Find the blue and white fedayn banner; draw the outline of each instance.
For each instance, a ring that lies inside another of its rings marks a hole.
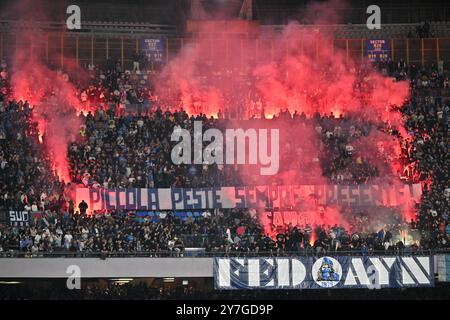
[[[220,290],[251,289],[311,289],[334,288],[367,288],[371,289],[434,286],[433,258],[429,256],[410,256],[406,257],[384,256],[364,256],[360,257],[342,256],[334,257],[306,257],[264,258],[260,257],[252,258],[214,258],[214,277],[215,289]]]

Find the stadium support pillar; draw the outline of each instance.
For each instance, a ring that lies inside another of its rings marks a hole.
[[[46,61],[48,64],[49,56],[49,41],[48,37],[49,38],[48,34],[46,34],[45,39],[45,47]]]
[[[271,63],[272,63],[274,59],[273,44],[273,39],[270,39],[270,59]]]
[[[124,40],[122,35],[120,39],[121,41],[120,40],[121,48],[120,46],[121,52],[121,56],[120,61],[121,59],[121,66],[123,70],[124,62]]]
[[[78,68],[79,64],[79,36],[76,36],[76,44],[75,42],[76,50],[76,65]]]
[[[421,38],[421,62],[422,68],[425,64],[424,49],[424,40],[425,39]]]
[[[94,37],[92,34],[91,39],[91,57],[90,61],[91,60],[90,62],[93,66],[94,56]]]
[[[304,41],[305,40],[301,39],[300,44],[300,51],[301,55],[304,55]],[[317,48],[316,49],[317,51]]]
[[[361,39],[360,43],[361,55],[361,63],[364,59],[364,39]]]
[[[345,46],[346,44],[346,64],[348,63],[349,53],[349,39],[346,39]]]
[[[245,40],[241,39],[240,46],[240,64],[242,69],[244,67],[243,56],[244,56],[243,53],[243,45],[244,41]],[[228,51],[227,53],[227,59],[228,57]],[[228,50],[228,45],[227,48]]]
[[[258,57],[259,45],[259,39],[256,39],[255,46],[255,63],[259,62],[258,61]]]
[[[225,65],[228,66],[227,63],[228,65],[228,55],[229,57],[228,51],[229,47],[229,43],[227,38],[225,38]],[[240,59],[240,68],[242,69],[243,66],[241,56]],[[242,48],[242,44],[240,47],[240,53],[241,55]]]
[[[107,35],[106,40],[106,59],[110,58],[109,57],[109,38]]]
[[[407,38],[406,41],[406,61],[408,67],[409,65],[409,38]]]
[[[391,60],[394,61],[395,61],[395,50],[394,43],[394,39],[391,39]]]
[[[0,33],[0,60],[3,60],[3,33]]]
[[[285,48],[285,58],[289,57],[288,56],[288,46],[286,43]]]
[[[315,58],[317,64],[319,61],[319,41],[320,40],[316,39],[315,44]],[[304,41],[301,42],[301,48],[303,54],[304,45]]]
[[[61,70],[64,66],[64,33],[61,33],[61,38],[59,39],[61,39],[60,43],[61,47],[61,56],[60,60]]]
[[[135,53],[138,54],[139,52],[139,39],[140,38],[136,37],[135,42]]]
[[[440,57],[440,43],[439,38],[434,39],[436,40],[436,59],[437,63],[439,63]]]
[[[31,38],[30,41],[30,54],[29,52],[30,57],[33,57],[34,53],[33,49],[33,45],[35,44],[34,38]]]
[[[214,40],[210,39],[209,44],[209,58],[211,62],[213,59],[213,41]]]
[[[169,50],[168,39],[166,36],[166,51],[165,49],[166,53],[166,64],[168,63],[169,59]]]

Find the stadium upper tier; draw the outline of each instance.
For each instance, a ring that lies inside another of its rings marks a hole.
[[[156,21],[144,22],[95,21],[83,21],[81,29],[72,31],[67,30],[65,21],[55,21],[51,22],[47,21],[11,20],[0,20],[0,32],[6,33],[19,30],[32,30],[37,33],[42,32],[65,32],[68,34],[112,35],[129,36],[133,37],[137,35],[162,35],[170,37],[182,36],[180,32],[174,24],[160,24]],[[430,22],[429,27],[429,32],[426,34],[419,34],[418,30],[423,26],[423,23],[400,24],[383,24],[381,29],[369,30],[365,24],[313,25],[303,24],[299,24],[298,27],[315,32],[334,34],[335,38],[340,39],[389,39],[414,38],[421,37],[425,38],[450,37],[450,22],[441,22]],[[259,27],[260,32],[282,32],[284,25],[265,25],[261,24]]]
[[[329,34],[334,34],[335,38],[342,39],[395,39],[413,37],[411,38],[419,37],[417,30],[422,27],[423,23],[412,23],[408,24],[382,24],[381,29],[369,30],[365,24],[330,25],[298,25],[302,28],[308,28],[316,32],[320,31]],[[428,37],[432,38],[437,37],[446,37],[450,36],[450,22],[430,22],[430,27]],[[284,29],[284,25],[261,25],[261,30],[280,32]]]
[[[88,21],[83,21],[81,29],[72,32],[68,30],[65,21],[55,21],[51,22],[47,21],[11,20],[0,20],[0,32],[14,32],[18,30],[32,30],[37,33],[44,32],[63,32],[79,34],[106,35],[126,35],[133,36],[143,34],[165,35],[166,36],[176,35],[176,29],[174,25],[143,22],[139,23],[135,22],[126,22]]]

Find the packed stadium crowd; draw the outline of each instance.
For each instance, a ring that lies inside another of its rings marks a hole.
[[[316,115],[312,117],[283,110],[271,119],[239,120],[241,121],[288,122],[286,136],[291,138],[282,152],[295,155],[288,161],[281,161],[280,172],[295,172],[291,179],[304,183],[312,183],[315,178],[311,170],[297,170],[319,165],[325,177],[331,183],[350,184],[365,183],[380,176],[392,175],[406,183],[419,182],[423,183],[423,193],[415,221],[398,221],[384,225],[377,230],[363,230],[364,223],[354,224],[347,230],[341,226],[313,226],[305,225],[276,230],[269,236],[259,224],[258,219],[247,210],[223,210],[185,221],[176,217],[170,212],[156,222],[149,221],[139,222],[126,212],[117,211],[104,215],[86,216],[86,204],[74,203],[67,191],[71,185],[79,185],[110,188],[119,187],[195,187],[240,185],[253,182],[242,180],[242,175],[233,165],[174,165],[170,157],[172,145],[170,136],[175,126],[192,129],[192,120],[202,120],[204,129],[209,127],[222,128],[229,118],[243,118],[233,110],[220,111],[217,118],[208,118],[203,114],[191,117],[179,107],[176,112],[152,95],[151,84],[152,71],[138,71],[139,65],[131,71],[123,70],[120,64],[109,60],[104,67],[88,65],[89,83],[80,86],[79,95],[80,103],[102,105],[95,111],[80,115],[82,123],[78,138],[67,146],[71,181],[60,181],[53,169],[44,143],[40,142],[36,123],[32,118],[33,107],[26,102],[11,100],[7,64],[2,62],[0,105],[0,209],[6,212],[10,210],[40,211],[46,214],[35,225],[21,226],[0,225],[0,252],[20,251],[32,254],[62,250],[77,252],[149,252],[168,251],[180,256],[185,247],[182,235],[210,235],[202,244],[208,251],[225,253],[236,252],[296,252],[313,248],[318,254],[334,250],[357,250],[368,253],[375,250],[404,250],[406,243],[399,234],[404,230],[420,232],[421,241],[411,241],[408,246],[409,253],[418,250],[450,247],[449,206],[450,195],[448,161],[448,121],[450,100],[444,96],[449,86],[448,73],[441,63],[422,69],[402,61],[381,63],[376,66],[383,73],[397,79],[409,79],[412,91],[411,99],[398,108],[405,118],[405,128],[413,139],[402,141],[403,151],[400,159],[393,159],[390,151],[378,152],[377,157],[383,162],[401,161],[405,168],[402,172],[392,173],[368,161],[355,151],[353,144],[360,136],[367,136],[376,127],[372,123],[357,119],[351,115]],[[302,152],[302,141],[290,132],[298,126],[311,126],[318,135],[310,143],[316,143],[318,152],[305,161],[294,161]],[[137,105],[136,112],[127,112],[128,105]]]

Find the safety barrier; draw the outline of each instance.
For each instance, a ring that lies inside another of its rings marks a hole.
[[[140,37],[162,37],[164,43],[163,64],[176,56],[181,49],[193,41],[191,38],[178,38],[162,35],[129,33],[125,34],[82,34],[63,32],[55,32],[39,33],[32,37],[31,41],[22,41],[16,33],[0,32],[0,59],[12,57],[19,49],[28,53],[30,57],[36,56],[52,65],[63,68],[72,64],[83,66],[90,64],[103,65],[107,58],[120,62],[124,69],[131,69],[134,55],[140,51]],[[258,62],[276,59],[275,49],[288,54],[288,50],[282,50],[282,48],[274,48],[274,39],[248,39],[210,38],[203,43],[206,47],[204,60],[208,61],[212,56],[219,55],[226,66],[242,68],[250,61]],[[441,60],[450,62],[450,38],[442,37],[440,38],[401,38],[385,39],[389,44],[389,58],[395,61],[402,59],[408,64],[425,65],[436,64]],[[320,42],[318,38],[315,48],[318,62],[320,62],[319,55],[325,46],[332,46],[333,50],[339,48],[344,51],[347,58],[352,57],[358,60],[367,56],[366,39],[356,39],[334,39],[329,43]],[[271,49],[271,55],[262,55],[260,52],[262,47]],[[157,69],[161,63],[150,63],[149,69]],[[249,57],[248,52],[253,52]]]
[[[450,248],[427,250],[421,249],[416,251],[404,250],[373,250],[365,252],[360,249],[350,250],[339,250],[335,251],[331,250],[318,253],[312,247],[293,252],[279,251],[275,250],[271,251],[231,251],[227,252],[221,251],[206,251],[202,248],[187,248],[181,252],[173,251],[143,251],[121,252],[114,251],[112,252],[76,252],[63,250],[50,252],[39,252],[34,254],[12,250],[4,252],[0,252],[0,258],[104,258],[175,258],[210,257],[282,257],[305,256],[322,256],[326,255],[337,256],[401,256],[424,255],[450,254]]]

